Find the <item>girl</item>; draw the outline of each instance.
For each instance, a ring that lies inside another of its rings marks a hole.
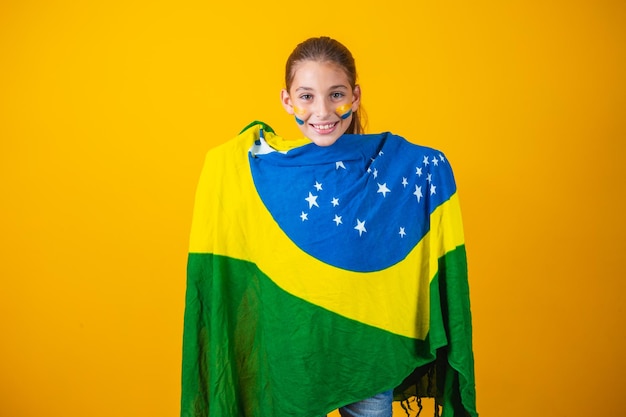
[[[296,121],[304,136],[319,146],[330,146],[344,133],[362,133],[363,129],[358,113],[360,101],[360,88],[356,83],[356,66],[351,54],[342,44],[329,38],[315,38],[298,45],[287,60],[285,80],[286,89],[281,90],[281,101],[286,111],[295,116]]]
[[[393,399],[430,396],[442,405],[444,416],[476,416],[469,302],[464,242],[455,183],[448,161],[440,151],[412,144],[390,133],[363,135],[360,117],[361,94],[353,58],[347,48],[330,37],[312,38],[298,45],[288,59],[281,102],[288,114],[292,115],[305,138],[287,142],[261,121],[250,124],[236,138],[208,152],[197,192],[190,241],[183,353],[182,416],[212,416],[216,417],[271,416],[318,417],[338,408],[343,417],[391,417]]]

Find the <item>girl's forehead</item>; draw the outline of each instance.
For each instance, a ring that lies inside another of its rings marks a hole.
[[[318,61],[308,60],[306,61],[300,62],[295,65],[293,74],[292,85],[305,83],[325,83],[326,81],[335,83],[339,82],[342,84],[350,85],[348,76],[345,70],[339,65],[330,61]]]

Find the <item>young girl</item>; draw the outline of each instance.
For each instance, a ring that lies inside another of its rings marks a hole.
[[[318,417],[338,408],[341,416],[391,417],[393,401],[416,397],[435,397],[437,413],[441,404],[444,416],[476,416],[470,314],[464,241],[456,187],[449,163],[441,152],[414,144],[390,133],[363,135],[359,109],[361,96],[353,57],[346,47],[331,38],[311,38],[298,45],[287,61],[285,89],[281,91],[281,101],[305,138],[287,142],[261,121],[250,124],[237,137],[208,152],[198,187],[191,231],[184,333],[181,416],[212,416],[216,417],[271,416]]]

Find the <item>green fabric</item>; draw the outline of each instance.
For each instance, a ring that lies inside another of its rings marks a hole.
[[[423,341],[403,337],[347,319],[285,293],[251,263],[216,255],[190,253],[189,257],[183,357],[183,377],[182,416],[283,416],[314,417],[360,399],[369,394],[396,387],[396,399],[405,399],[407,395],[438,396],[445,417],[474,415],[473,360],[462,346],[471,344],[471,328],[468,324],[469,317],[450,320],[450,306],[462,305],[467,286],[463,279],[443,280],[438,276],[431,283],[431,296],[436,298],[442,297],[440,302],[431,303],[431,335]],[[462,247],[440,259],[440,274],[449,272],[453,268],[462,271],[466,252]],[[427,392],[428,375],[418,377],[428,369],[428,363],[435,363],[437,367],[436,387]],[[311,335],[316,335],[315,357],[299,357],[288,352],[310,351]],[[366,392],[359,386],[350,387],[351,383],[366,377],[371,383]],[[403,367],[407,376],[417,369],[405,382],[399,379],[397,369]],[[457,341],[459,349],[437,349],[447,345],[450,338]],[[334,329],[334,339],[324,339],[328,328]],[[387,346],[386,351],[372,351],[372,346]],[[459,379],[463,379],[464,392],[459,393]],[[321,381],[327,384],[313,385],[311,381]],[[415,392],[415,383],[423,388]],[[360,359],[364,366],[354,364]],[[368,375],[356,375],[360,370]]]
[[[264,131],[274,133],[274,130],[267,124],[263,122],[259,121],[254,121],[250,123],[240,131],[240,134],[251,128],[255,126],[260,125]]]

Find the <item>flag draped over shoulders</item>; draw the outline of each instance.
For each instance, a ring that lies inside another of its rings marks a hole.
[[[276,416],[319,417],[334,409],[394,388],[397,400],[413,395],[435,397],[445,417],[476,416],[471,321],[463,230],[456,187],[449,162],[440,151],[410,143],[396,134],[344,135],[330,147],[320,147],[308,141],[285,141],[264,124],[256,121],[234,139],[208,151],[197,190],[190,238],[183,348],[181,417],[265,417]]]

